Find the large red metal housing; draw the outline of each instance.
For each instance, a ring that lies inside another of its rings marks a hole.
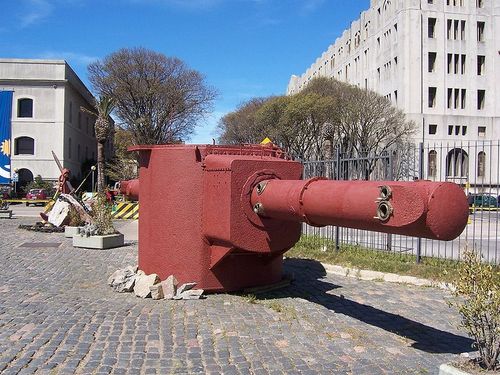
[[[319,179],[301,181],[302,167],[300,163],[289,160],[279,148],[256,145],[236,147],[223,146],[167,145],[135,146],[131,150],[140,152],[140,167],[139,268],[148,273],[156,273],[163,279],[172,274],[181,282],[197,282],[197,287],[212,291],[230,291],[278,282],[282,274],[282,255],[299,240],[302,221],[314,225],[335,225],[448,240],[458,236],[466,224],[468,212],[467,200],[462,190],[452,183],[414,182],[393,182],[330,181]]]

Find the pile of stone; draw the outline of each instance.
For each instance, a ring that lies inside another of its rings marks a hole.
[[[34,225],[27,225],[23,224],[18,226],[19,229],[22,229],[32,231],[47,233],[63,233],[64,231],[64,227],[57,227],[49,223],[36,222]]]
[[[108,278],[108,284],[112,287],[114,291],[121,293],[126,292],[133,292],[137,297],[146,298],[150,297],[156,300],[162,299],[177,300],[191,300],[203,298],[204,289],[194,289],[195,283],[186,283],[179,286],[176,278],[172,274],[162,282],[157,274],[152,274],[148,275],[137,267],[129,266],[125,268],[117,270]]]

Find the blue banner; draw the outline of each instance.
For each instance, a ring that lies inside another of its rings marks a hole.
[[[13,91],[0,91],[0,184],[10,184],[11,174],[11,126],[12,104]]]

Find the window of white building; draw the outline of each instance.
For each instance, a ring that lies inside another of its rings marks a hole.
[[[433,150],[430,150],[428,154],[428,176],[431,177],[435,177],[437,174],[437,151]]]
[[[479,42],[483,42],[484,40],[484,34],[485,26],[485,22],[477,22],[477,41]]]
[[[436,98],[437,88],[435,87],[429,87],[428,90],[428,104],[429,108],[434,108],[436,104]]]
[[[435,70],[435,66],[437,55],[437,53],[435,52],[429,52],[428,57],[428,72],[434,72]]]
[[[483,55],[478,55],[477,58],[477,75],[484,75],[485,71],[485,56]]]
[[[448,153],[446,159],[446,163],[447,169],[446,167],[447,176],[454,177],[464,177],[468,175],[468,154],[464,150],[459,148],[455,148]]]
[[[436,20],[436,18],[428,18],[428,37],[431,38],[435,38]]]
[[[482,151],[478,153],[477,162],[477,176],[479,177],[483,177],[485,176],[486,164],[486,155],[484,151]]]
[[[477,93],[477,109],[479,110],[483,110],[485,106],[485,90],[478,90]]]
[[[27,98],[19,98],[17,104],[18,102],[18,110],[17,117],[22,118],[32,118],[33,116],[33,99]]]
[[[14,154],[17,155],[34,155],[34,139],[30,137],[28,137],[22,136],[24,137],[19,137],[15,139],[14,144]]]

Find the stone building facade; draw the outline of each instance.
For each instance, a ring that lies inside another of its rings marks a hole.
[[[18,171],[20,185],[39,175],[46,180],[56,180],[60,173],[50,151],[55,152],[64,167],[72,170],[72,175],[78,179],[82,178],[81,166],[86,161],[96,160],[97,148],[94,133],[95,117],[82,111],[80,107],[92,108],[94,97],[68,64],[61,60],[0,59],[0,90],[13,90],[11,125],[12,129],[11,144],[11,171]],[[106,147],[108,154],[112,151],[112,139]]]
[[[426,154],[427,162],[444,168],[446,176],[463,178],[482,161],[498,163],[498,147],[489,155],[470,155],[460,145],[472,142],[498,141],[500,137],[500,0],[371,0],[370,8],[362,12],[359,18],[300,76],[293,75],[288,83],[287,94],[298,93],[312,78],[322,76],[331,77],[367,89],[373,90],[386,97],[406,114],[407,118],[416,123],[415,141],[427,144],[450,144],[449,149],[441,158],[434,153]],[[498,166],[483,168],[493,171],[489,177],[498,181]]]

